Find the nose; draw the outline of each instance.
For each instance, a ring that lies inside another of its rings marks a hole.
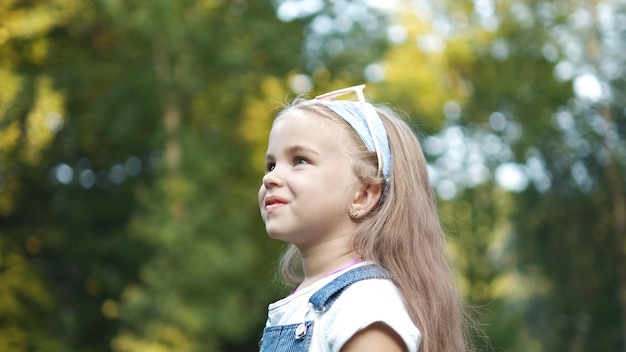
[[[283,182],[282,179],[277,171],[277,170],[276,166],[274,169],[268,172],[264,175],[262,179],[262,183],[267,190],[271,189],[274,187],[280,186]]]

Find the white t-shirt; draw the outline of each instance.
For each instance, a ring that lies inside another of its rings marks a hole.
[[[416,352],[418,348],[420,339],[420,332],[410,318],[398,290],[391,281],[382,279],[374,279],[359,281],[346,288],[329,310],[323,313],[316,313],[309,301],[309,297],[338,276],[354,268],[369,263],[364,262],[329,276],[289,296],[269,305],[266,327],[295,324],[314,319],[313,333],[309,352],[339,352],[345,343],[357,332],[376,322],[383,322],[393,329],[403,340],[409,352]]]

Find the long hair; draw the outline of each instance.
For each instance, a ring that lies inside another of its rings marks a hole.
[[[392,159],[391,173],[388,188],[384,193],[378,206],[360,221],[359,227],[353,238],[354,250],[368,260],[372,261],[391,272],[395,283],[404,300],[409,313],[422,335],[419,352],[461,352],[470,349],[465,327],[466,317],[463,301],[457,287],[453,269],[446,248],[445,236],[440,225],[435,198],[429,183],[426,161],[418,139],[408,125],[389,109],[376,108],[388,135]],[[349,135],[351,143],[345,148],[353,157],[355,175],[365,184],[384,184],[384,179],[377,175],[377,159],[375,153],[368,150],[353,129],[340,117],[326,107],[312,101],[296,104],[287,108],[279,117],[292,109],[304,110],[337,121]],[[300,252],[290,244],[280,260],[279,270],[285,282],[296,286],[303,280]]]

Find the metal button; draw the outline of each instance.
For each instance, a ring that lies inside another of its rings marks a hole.
[[[306,335],[307,329],[305,324],[303,322],[296,327],[295,333],[295,337],[297,340],[301,339]]]

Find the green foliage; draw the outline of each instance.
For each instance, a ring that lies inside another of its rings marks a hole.
[[[474,52],[470,57],[451,58],[451,64],[472,87],[471,94],[463,103],[459,121],[466,136],[489,136],[490,140],[505,141],[500,152],[489,154],[483,164],[494,171],[504,162],[521,164],[529,183],[521,193],[498,194],[488,189],[500,186],[492,179],[477,188],[461,191],[454,200],[444,206],[446,213],[458,220],[453,240],[463,243],[460,259],[462,274],[468,282],[468,296],[488,312],[481,317],[496,349],[550,351],[622,350],[626,339],[624,332],[624,275],[624,198],[625,163],[623,142],[624,120],[623,71],[609,71],[601,62],[623,65],[623,43],[611,42],[608,38],[621,32],[617,24],[625,9],[617,4],[612,10],[616,17],[604,17],[602,30],[597,17],[602,5],[594,4],[580,10],[574,2],[545,3],[540,1],[527,3],[498,2],[498,30],[484,31],[478,25],[465,34],[473,44]],[[571,88],[582,85],[576,79],[588,71],[607,86],[609,98],[585,97]],[[582,14],[589,15],[589,31],[571,24]],[[493,208],[498,211],[497,222],[479,221],[491,217]],[[487,201],[480,204],[474,202],[478,189]],[[571,63],[573,71],[564,77],[562,69]],[[464,264],[481,256],[485,252],[488,260]],[[494,124],[494,112],[500,114],[502,125]],[[499,247],[500,259],[494,261],[491,255]],[[476,216],[464,215],[473,209],[479,210]],[[576,46],[582,50],[582,56],[572,52]],[[469,243],[467,238],[479,238],[477,243]],[[585,38],[580,43],[572,38]],[[587,53],[584,48],[596,48]]]
[[[167,339],[192,347],[244,344],[256,339],[263,322],[267,303],[276,295],[268,283],[278,244],[269,244],[261,229],[255,197],[259,174],[250,170],[250,147],[244,143],[237,130],[246,95],[259,94],[263,75],[283,72],[298,59],[298,52],[273,52],[267,44],[282,32],[294,33],[291,48],[298,45],[298,31],[288,30],[289,24],[277,27],[272,6],[251,4],[241,13],[226,3],[173,3],[164,1],[147,4],[102,1],[76,5],[73,1],[20,8],[8,5],[4,18],[27,18],[53,6],[77,5],[32,37],[11,37],[0,47],[5,53],[3,64],[13,70],[3,82],[1,129],[13,133],[13,120],[22,125],[15,137],[3,133],[2,168],[3,247],[29,249],[29,243],[39,243],[29,258],[13,254],[22,264],[7,263],[7,282],[15,282],[16,287],[2,295],[21,317],[32,319],[39,301],[27,306],[11,305],[26,291],[47,304],[38,325],[2,317],[3,342],[13,344],[11,350],[27,349],[36,340],[51,349],[57,344],[61,350],[91,351],[124,350],[129,346]],[[49,130],[40,142],[28,128],[29,110],[37,107],[37,89],[44,91],[44,111],[30,113],[41,120],[37,126],[46,126],[46,113],[60,114],[59,130]],[[35,66],[26,48],[36,39],[48,43]],[[168,158],[171,144],[179,145],[184,161],[175,167]],[[172,108],[179,116],[175,130],[165,120]],[[24,157],[24,148],[34,146],[38,159]],[[26,273],[42,274],[28,281]],[[50,99],[61,93],[61,103]]]
[[[13,253],[5,278],[16,287],[3,293],[8,308],[26,292],[34,295],[22,297],[33,304],[15,306],[15,318],[6,311],[0,325],[0,343],[11,344],[11,350],[133,351],[138,350],[249,350],[256,347],[268,303],[280,294],[273,283],[273,265],[283,244],[268,240],[259,217],[256,195],[262,170],[255,159],[265,144],[275,105],[286,97],[285,79],[305,61],[300,53],[306,21],[279,22],[270,2],[180,1],[105,1],[81,2],[62,0],[27,4],[10,1],[1,4],[0,47],[0,89],[0,205],[3,245]],[[42,317],[36,324],[32,321],[39,312]],[[346,53],[336,58],[346,61]]]

